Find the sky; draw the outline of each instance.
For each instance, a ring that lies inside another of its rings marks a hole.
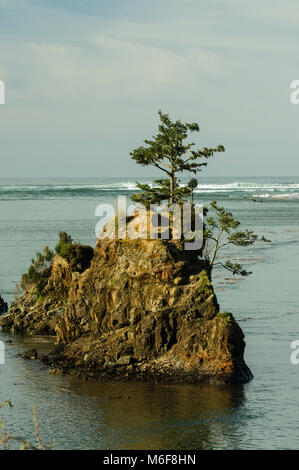
[[[156,173],[150,168],[139,167],[130,158],[130,152],[156,133],[159,108],[173,118],[189,122],[198,122],[201,130],[195,142],[200,146],[225,145],[226,152],[215,155],[201,176],[299,176],[299,107],[290,103],[290,83],[299,78],[298,55],[298,37],[299,5],[292,0],[159,0],[0,0],[0,79],[5,82],[6,103],[0,106],[0,177],[32,177],[149,176]]]

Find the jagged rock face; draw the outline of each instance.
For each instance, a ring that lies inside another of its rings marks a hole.
[[[243,356],[245,346],[243,333],[231,314],[219,314],[219,307],[207,272],[195,253],[183,250],[183,244],[178,240],[105,240],[98,240],[90,268],[81,274],[74,272],[65,260],[56,255],[50,279],[43,298],[39,298],[32,290],[25,293],[0,321],[2,328],[7,331],[34,334],[57,334],[58,347],[52,363],[57,369],[103,380],[148,380],[166,382],[244,383],[253,377],[244,361]]]
[[[68,296],[69,291],[71,286],[74,273],[73,273],[69,264],[65,259],[58,255],[56,255],[54,259],[51,276],[48,283],[47,290],[46,288],[47,293],[51,293],[57,297],[57,299]]]
[[[143,376],[142,369],[150,368],[152,376],[163,379],[185,380],[215,382],[244,382],[251,378],[251,374],[243,359],[244,346],[243,333],[231,315],[219,314],[219,307],[207,273],[194,252],[184,251],[180,241],[144,240],[98,240],[93,261],[90,268],[73,282],[69,295],[69,302],[63,317],[56,326],[58,341],[66,344],[61,359],[72,358],[78,366],[82,364],[99,365],[105,370],[115,368],[121,376],[119,367],[128,366],[125,371],[135,363],[134,373],[137,378],[139,373]]]
[[[17,333],[31,335],[55,335],[55,327],[58,319],[63,315],[65,307],[65,300],[49,295],[45,298],[41,299],[31,290],[24,293],[20,299],[13,305],[9,308],[8,313],[0,318],[0,325],[4,331],[16,334]]]
[[[146,357],[170,348],[169,342],[173,341],[171,331],[175,331],[176,317],[187,315],[197,318],[213,318],[219,311],[217,302],[206,273],[194,253],[182,251],[180,242],[172,242],[137,240],[98,241],[95,253],[95,257],[90,268],[73,283],[69,295],[69,303],[58,336],[59,340],[66,342],[73,340],[88,332],[97,336],[104,333],[115,331],[125,327],[130,327],[131,333],[137,335],[141,333],[146,343],[150,342]]]
[[[10,308],[7,315],[0,318],[0,325],[4,331],[32,335],[47,334],[52,335],[56,334],[55,329],[58,319],[63,316],[66,302],[74,273],[72,273],[69,265],[64,259],[57,255],[55,258],[50,279],[46,288],[44,296],[39,296],[36,292],[34,288],[28,289]]]

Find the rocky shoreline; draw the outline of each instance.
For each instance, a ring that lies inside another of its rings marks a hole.
[[[215,384],[246,383],[253,377],[243,358],[245,343],[242,331],[230,313],[220,313],[218,304],[208,273],[196,253],[184,250],[180,241],[150,240],[106,240],[98,240],[90,267],[81,273],[73,270],[66,260],[56,255],[47,287],[42,297],[37,295],[34,289],[28,290],[9,310],[8,314],[0,318],[0,325],[4,331],[33,335],[44,334],[56,335],[57,346],[49,356],[40,358],[54,373],[73,374],[89,380],[100,380],[143,381],[171,383],[211,383]]]

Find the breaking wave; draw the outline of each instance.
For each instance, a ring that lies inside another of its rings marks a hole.
[[[0,181],[0,200],[25,199],[48,199],[97,197],[103,195],[108,195],[129,194],[138,190],[135,181],[118,181],[111,178],[98,183],[91,182],[77,183],[58,183],[56,182],[44,184],[40,183],[35,184],[19,183],[16,179],[13,184],[8,184]],[[194,192],[203,195],[221,194],[236,195],[242,194],[263,199],[289,198],[294,199],[299,199],[299,183],[289,182],[278,182],[234,181],[221,183],[217,182],[200,182]],[[141,182],[154,186],[153,179]]]

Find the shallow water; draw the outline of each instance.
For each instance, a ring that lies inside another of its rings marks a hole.
[[[289,195],[287,199],[279,200],[264,199],[263,203],[253,203],[246,195],[249,186],[236,186],[237,179],[223,180],[203,181],[205,191],[213,189],[214,193],[197,193],[202,200],[217,199],[238,216],[244,225],[271,239],[272,243],[259,243],[247,249],[227,253],[234,257],[243,259],[247,269],[251,269],[254,273],[243,281],[230,282],[230,273],[215,270],[214,283],[222,311],[233,311],[246,336],[246,361],[255,376],[253,381],[243,386],[157,385],[148,384],[88,383],[75,378],[51,375],[37,361],[26,361],[17,356],[19,352],[32,346],[46,352],[50,345],[43,342],[32,342],[0,333],[1,340],[12,339],[13,344],[6,343],[6,365],[0,367],[0,401],[9,397],[13,400],[14,408],[1,409],[1,416],[5,416],[10,431],[34,440],[32,405],[36,403],[42,437],[47,444],[56,438],[56,448],[73,449],[249,449],[253,448],[282,449],[298,449],[299,431],[296,412],[298,401],[299,367],[290,363],[290,342],[299,338],[298,308],[299,302],[298,278],[299,262],[299,201],[296,196],[297,179],[260,181],[258,190],[256,179],[246,182],[253,185],[250,194],[262,193],[280,183],[280,193],[275,186],[273,192]],[[52,188],[38,192],[31,188],[32,194],[28,197],[28,188],[24,192],[24,181],[0,181],[0,293],[6,299],[12,300],[14,283],[27,268],[31,258],[38,249],[47,244],[55,246],[58,230],[65,230],[82,242],[94,244],[95,206],[103,201],[109,201],[119,194],[130,194],[133,182],[128,180],[129,190],[112,181],[67,181],[67,185],[74,187],[87,185],[89,189],[63,193],[64,181],[59,181],[59,191]],[[1,184],[6,190],[1,199]],[[37,181],[27,183],[35,186]]]

